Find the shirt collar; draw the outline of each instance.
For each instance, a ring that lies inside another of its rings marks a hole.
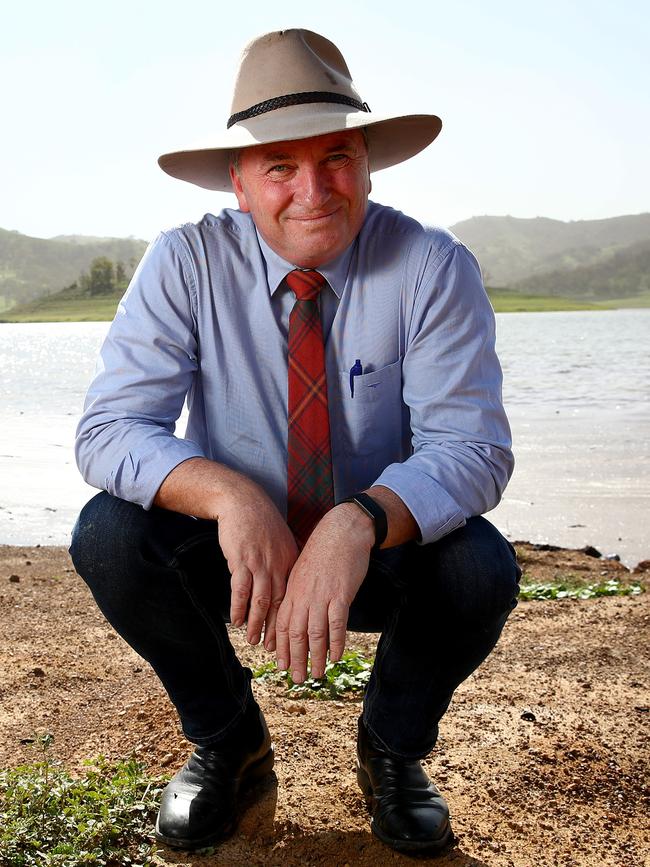
[[[288,262],[281,257],[264,241],[256,227],[257,238],[266,264],[267,278],[270,293],[272,297],[288,273],[296,269],[295,265]],[[356,238],[345,251],[329,263],[317,269],[326,279],[333,292],[340,299],[344,289],[351,257],[356,243]]]

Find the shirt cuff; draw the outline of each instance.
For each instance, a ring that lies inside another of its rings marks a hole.
[[[157,493],[164,480],[174,468],[187,460],[196,457],[205,457],[203,450],[193,441],[166,436],[159,445],[153,448],[150,442],[147,452],[129,451],[117,469],[105,479],[105,489],[114,496],[142,505],[145,510],[150,510]]]
[[[395,463],[388,466],[372,484],[387,487],[398,495],[412,514],[420,529],[421,537],[420,544],[429,544],[436,541],[451,532],[465,525],[466,518],[456,502],[442,486],[429,476],[411,467],[406,463]]]

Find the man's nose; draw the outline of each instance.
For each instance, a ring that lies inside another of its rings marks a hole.
[[[296,191],[296,196],[300,202],[314,209],[323,205],[328,199],[330,195],[330,185],[327,171],[320,167],[316,166],[311,166],[302,169],[300,173],[298,187]]]

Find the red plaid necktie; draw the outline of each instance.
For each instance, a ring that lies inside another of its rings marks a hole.
[[[324,346],[318,302],[319,291],[328,283],[318,271],[303,271],[295,270],[287,275],[286,282],[297,298],[290,315],[288,348],[288,523],[300,547],[303,547],[315,525],[326,512],[333,507],[333,484]]]

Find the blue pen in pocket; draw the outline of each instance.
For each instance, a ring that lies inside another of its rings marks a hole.
[[[354,398],[354,378],[363,374],[363,368],[360,359],[357,359],[354,364],[350,371],[350,388],[351,398]]]

